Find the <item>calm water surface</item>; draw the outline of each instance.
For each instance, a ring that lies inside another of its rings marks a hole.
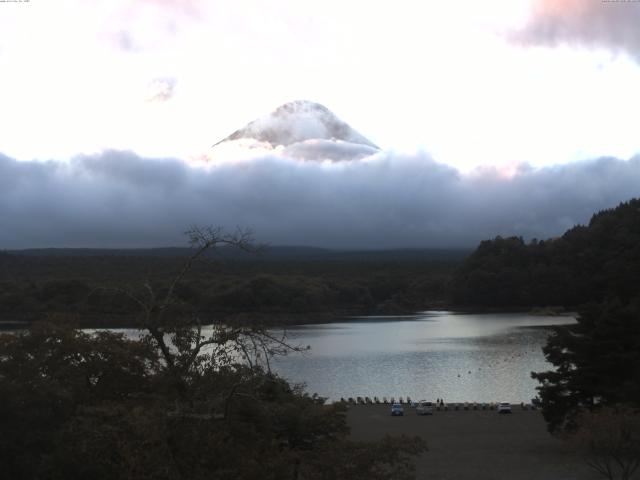
[[[448,312],[427,312],[412,317],[364,317],[338,323],[300,326],[287,330],[292,343],[311,346],[311,352],[280,357],[274,361],[272,367],[282,376],[293,382],[306,384],[308,390],[333,400],[351,396],[409,396],[414,399],[444,398],[446,402],[491,401],[529,402],[536,394],[535,388],[537,384],[530,376],[531,371],[542,371],[550,368],[541,350],[550,331],[541,327],[575,322],[574,317],[552,317],[523,314],[455,314]]]

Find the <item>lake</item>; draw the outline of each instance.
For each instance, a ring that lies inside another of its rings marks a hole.
[[[331,400],[360,396],[410,396],[413,400],[444,398],[445,402],[479,402],[508,401],[513,403],[528,402],[536,395],[537,382],[530,377],[531,371],[543,371],[552,367],[546,361],[541,350],[550,332],[547,326],[575,323],[573,316],[543,316],[524,314],[477,314],[442,312],[425,312],[414,316],[392,317],[360,317],[336,323],[307,325],[288,329],[287,333],[291,343],[310,346],[312,350],[303,354],[293,354],[275,359],[271,367],[285,378],[293,382],[307,384],[307,389]]]

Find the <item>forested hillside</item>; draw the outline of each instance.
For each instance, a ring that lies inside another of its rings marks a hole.
[[[458,271],[453,282],[452,293],[454,304],[461,305],[496,307],[521,307],[554,305],[577,306],[590,301],[600,301],[613,297],[625,301],[637,294],[640,281],[640,199],[633,199],[614,208],[595,213],[587,226],[576,226],[560,237],[543,241],[533,240],[527,244],[519,237],[501,238],[483,241]]]
[[[410,313],[432,307],[440,308],[448,303],[448,287],[453,272],[468,251],[442,251],[414,250],[346,252],[317,249],[276,249],[263,254],[237,254],[221,249],[219,253],[193,266],[188,278],[183,281],[175,293],[178,298],[196,308],[205,323],[225,315],[251,314],[253,319],[260,318],[267,323],[299,323],[324,320],[343,315]],[[143,251],[43,250],[0,254],[0,321],[32,321],[61,314],[72,314],[85,326],[124,326],[133,324],[140,309],[127,294],[139,292],[147,281],[157,292],[165,288],[184,262],[189,249]]]

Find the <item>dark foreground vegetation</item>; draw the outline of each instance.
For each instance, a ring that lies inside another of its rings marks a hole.
[[[187,357],[194,351],[185,349],[176,352],[172,368],[163,357],[157,344],[149,336],[139,342],[128,340],[117,334],[104,332],[91,336],[70,328],[47,324],[33,326],[30,331],[17,335],[0,335],[0,431],[0,470],[6,479],[275,479],[412,479],[412,456],[424,450],[424,444],[417,438],[389,437],[377,442],[354,442],[349,440],[343,407],[323,404],[322,399],[311,396],[258,366],[235,363],[221,351],[221,337],[217,341],[214,355],[199,354],[192,360]],[[230,338],[237,333],[225,332]]]
[[[226,236],[217,230],[199,230],[190,237],[197,248],[167,286],[158,291],[149,283],[140,290],[123,290],[123,294],[138,307],[137,324],[143,335],[136,342],[114,332],[85,333],[62,322],[36,323],[24,332],[0,335],[0,470],[2,478],[19,479],[278,479],[413,479],[413,457],[426,449],[419,438],[388,437],[376,442],[349,441],[344,409],[337,405],[325,405],[323,400],[285,382],[269,371],[269,357],[301,348],[252,324],[217,323],[203,334],[197,308],[175,295],[195,260],[209,249],[225,243],[248,248],[245,237]]]

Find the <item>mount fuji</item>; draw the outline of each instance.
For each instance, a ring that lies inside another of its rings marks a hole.
[[[298,100],[281,105],[271,113],[255,120],[215,144],[207,156],[211,160],[223,160],[234,152],[243,152],[245,157],[273,152],[302,161],[344,161],[361,159],[379,152],[379,147],[358,132],[321,104],[304,100]]]

